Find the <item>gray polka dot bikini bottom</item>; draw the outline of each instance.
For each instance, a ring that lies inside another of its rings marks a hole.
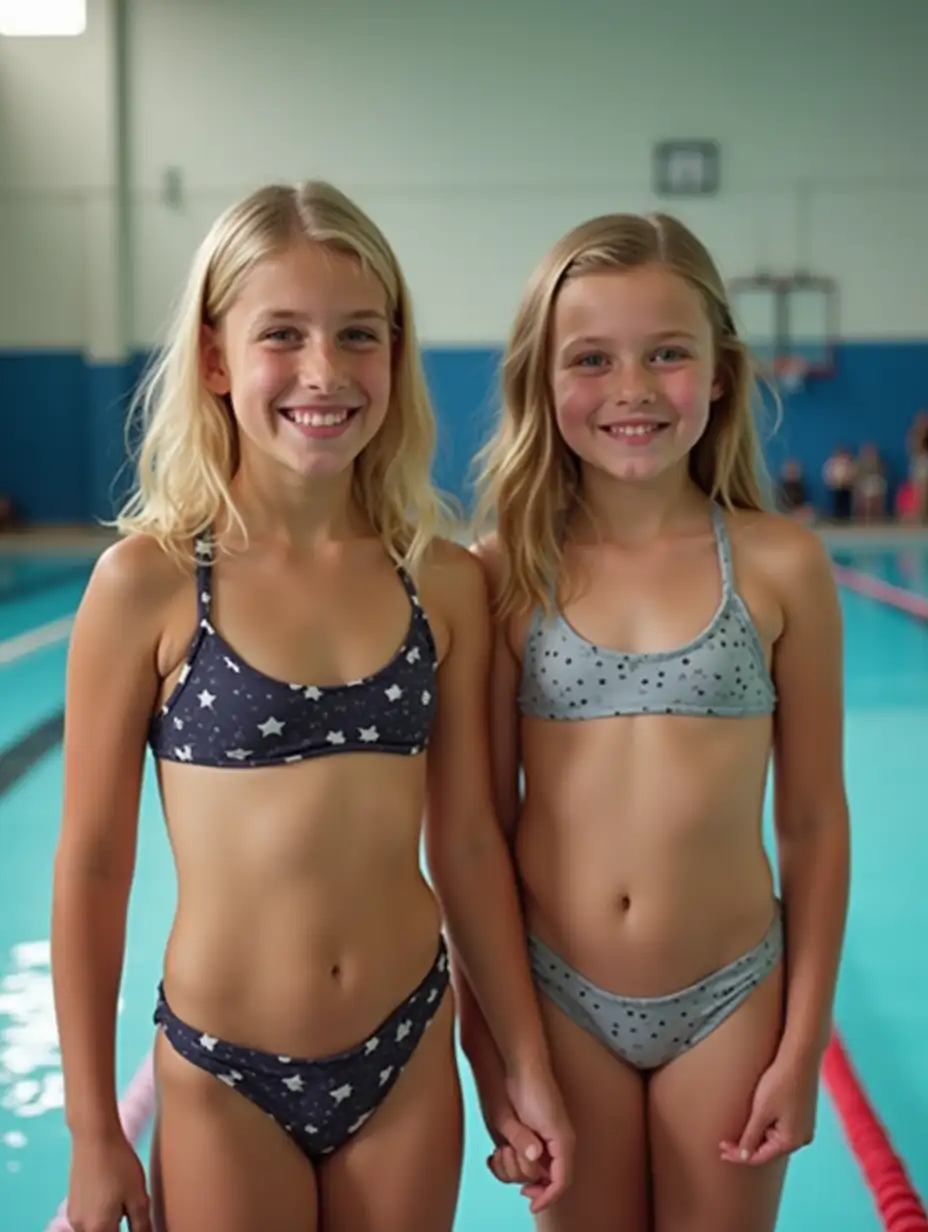
[[[534,980],[539,988],[573,1021],[604,1044],[623,1061],[642,1071],[660,1068],[710,1034],[746,1000],[754,989],[775,969],[783,953],[782,913],[778,902],[775,917],[765,937],[751,951],[689,987],[669,995],[641,998],[620,996],[601,989],[588,981],[534,935],[528,935],[528,946]]]

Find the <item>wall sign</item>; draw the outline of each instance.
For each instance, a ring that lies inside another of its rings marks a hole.
[[[717,193],[719,185],[719,147],[717,142],[705,140],[674,140],[657,143],[654,148],[654,187],[657,194],[663,196],[702,196]]]

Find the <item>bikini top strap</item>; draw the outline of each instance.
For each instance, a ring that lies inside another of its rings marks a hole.
[[[212,537],[209,533],[196,537],[195,543],[197,602],[197,616],[199,624],[210,622],[212,599],[212,581],[214,542]]]
[[[724,512],[720,505],[714,504],[712,508],[712,517],[716,539],[718,556],[721,571],[724,590],[727,595],[734,589],[734,570],[731,547],[731,543],[725,520]]]

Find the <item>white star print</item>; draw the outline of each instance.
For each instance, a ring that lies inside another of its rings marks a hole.
[[[403,692],[402,688],[394,684],[385,690],[385,694],[390,701],[396,701],[402,696]]]
[[[207,633],[211,635],[215,633],[215,631],[208,620],[204,618],[201,622],[201,626]]]
[[[210,554],[210,546],[208,542],[204,540],[197,540],[195,544],[195,555],[199,557],[208,557]]]
[[[353,1094],[353,1088],[351,1084],[344,1084],[344,1085],[329,1092],[331,1098],[339,1105]]]
[[[285,723],[273,717],[269,717],[264,723],[258,724],[258,728],[263,737],[267,737],[273,735],[280,735],[283,731]]]
[[[379,1077],[380,1085],[383,1086],[389,1079],[393,1072],[393,1066],[389,1066],[381,1071]]]
[[[315,686],[309,686],[304,691],[304,698],[310,700],[319,700],[322,696],[320,689]]]
[[[298,1074],[282,1079],[283,1084],[292,1092],[299,1093],[303,1091],[303,1081],[301,1076]]]
[[[243,1075],[237,1071],[234,1070],[227,1074],[218,1075],[218,1078],[232,1088],[238,1082],[242,1080]]]
[[[288,1064],[291,1060],[290,1056],[278,1056],[278,1061],[284,1064]]]
[[[213,1051],[218,1042],[218,1039],[207,1034],[202,1034],[199,1039],[199,1044],[205,1049],[211,1052]]]
[[[422,694],[421,699],[423,705],[428,705],[431,699],[431,695],[429,691],[425,690]]]
[[[414,647],[406,656],[407,663],[412,664],[418,661],[421,656],[420,651],[418,647]]]
[[[329,731],[326,737],[327,742],[333,745],[341,745],[346,743],[346,739],[342,731]]]
[[[211,694],[208,690],[204,689],[198,696],[201,708],[211,708],[213,703],[216,699],[216,695]]]
[[[412,1022],[407,1019],[402,1022],[397,1029],[396,1038],[397,1043],[401,1042],[410,1033],[412,1026]]]
[[[240,673],[240,667],[227,656],[223,656],[224,662],[228,669],[236,673]]]
[[[175,747],[175,754],[179,762],[180,761],[192,761],[192,749],[190,745],[186,745],[182,747]]]
[[[375,725],[369,728],[359,728],[359,737],[362,742],[375,742],[379,740],[379,734]]]
[[[438,995],[438,990],[433,988],[430,992],[427,999],[427,1003],[430,1004],[435,1000]]]
[[[206,607],[210,606],[211,600],[211,595],[207,592],[203,592],[200,597],[202,604]]]
[[[229,759],[237,761],[243,761],[249,757],[252,751],[238,748],[231,750],[227,750],[226,755]]]
[[[365,1047],[365,1055],[371,1055],[379,1045],[379,1037],[375,1036],[366,1042]]]
[[[304,1132],[310,1135],[314,1135],[318,1133],[318,1129],[313,1125],[307,1124],[304,1128]]]
[[[176,730],[182,730],[184,725],[184,721],[178,717],[174,717],[173,722],[174,726]]]

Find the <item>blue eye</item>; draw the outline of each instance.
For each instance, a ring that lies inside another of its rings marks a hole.
[[[263,336],[264,340],[275,342],[291,342],[299,340],[299,333],[294,327],[280,327],[267,331]]]
[[[662,357],[662,362],[670,363],[679,362],[684,359],[688,358],[688,354],[683,348],[675,346],[666,346],[658,349],[654,354],[656,358]]]
[[[358,327],[353,327],[345,331],[344,337],[351,343],[372,344],[378,343],[380,339],[376,333],[370,330]]]
[[[606,357],[601,353],[593,353],[581,356],[575,361],[577,366],[582,367],[597,367],[602,363],[606,362]]]

